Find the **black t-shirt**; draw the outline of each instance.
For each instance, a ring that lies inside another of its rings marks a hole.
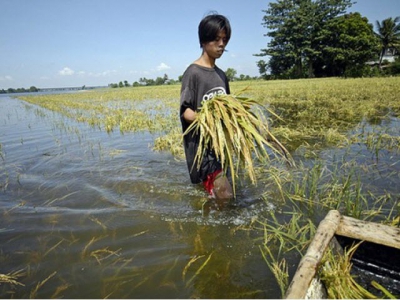
[[[206,101],[219,94],[230,94],[229,82],[224,72],[216,66],[213,68],[204,67],[196,64],[193,64],[188,67],[183,75],[181,88],[180,109],[180,118],[183,132],[185,132],[190,124],[185,121],[183,117],[183,114],[186,108],[190,108],[194,111],[200,110],[202,101]],[[212,150],[209,149],[206,153],[201,166],[198,170],[197,165],[193,165],[199,142],[199,135],[190,133],[184,136],[184,148],[191,181],[193,183],[199,183],[205,180],[207,175],[221,168],[221,164],[216,160],[215,155]]]

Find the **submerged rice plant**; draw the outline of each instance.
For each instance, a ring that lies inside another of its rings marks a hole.
[[[18,281],[18,278],[23,276],[25,275],[23,271],[21,270],[13,272],[6,274],[0,274],[0,284],[8,284],[12,286],[20,285],[23,286],[25,285]]]

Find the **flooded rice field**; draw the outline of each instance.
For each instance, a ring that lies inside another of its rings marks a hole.
[[[209,203],[202,187],[190,184],[186,163],[167,152],[151,151],[157,133],[140,132],[134,133],[107,132],[73,120],[56,113],[8,96],[0,96],[0,274],[8,274],[9,281],[0,285],[0,298],[281,298],[281,292],[260,251],[260,246],[265,240],[264,231],[254,224],[269,217],[272,212],[281,212],[280,200],[261,183],[255,188],[243,180],[235,202],[226,204]],[[329,149],[319,152],[318,157],[327,163],[319,169],[319,174],[341,172],[352,164],[364,171],[358,174],[360,184],[378,195],[360,202],[386,198],[382,211],[388,216],[393,203],[399,200],[400,189],[399,185],[400,157],[398,153],[355,143],[346,149]],[[303,170],[293,171],[293,176],[305,181],[312,176],[312,171],[307,175],[303,169],[314,170],[318,168],[311,154],[306,157],[300,148],[294,157]],[[400,121],[394,118],[379,126],[400,135]],[[294,271],[300,258],[299,253],[293,253],[288,259],[290,273]],[[313,214],[315,223],[324,216],[324,210]],[[276,169],[285,173],[285,165]],[[313,190],[308,187],[305,193],[310,194]],[[363,127],[373,132],[375,127]],[[322,186],[325,180],[321,177],[319,182]]]
[[[0,286],[1,297],[32,297],[45,298],[62,296],[66,298],[116,298],[265,297],[277,296],[274,280],[268,279],[268,269],[264,264],[251,234],[238,230],[238,226],[248,224],[266,206],[227,209],[223,211],[211,210],[206,217],[201,205],[206,199],[203,189],[190,185],[185,162],[174,159],[170,154],[151,151],[150,145],[154,137],[147,133],[126,134],[114,133],[108,134],[15,99],[2,97],[0,102],[1,126],[0,140],[2,145],[0,206],[2,215],[0,223],[1,249],[1,273],[19,272],[18,284],[11,286]],[[209,263],[200,274],[195,274],[208,258]]]

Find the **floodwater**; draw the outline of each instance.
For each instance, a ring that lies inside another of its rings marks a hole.
[[[30,297],[43,298],[56,297],[75,298],[277,298],[281,293],[260,254],[259,248],[254,240],[263,234],[239,229],[249,224],[258,215],[272,206],[261,202],[253,204],[233,205],[226,209],[208,208],[202,205],[207,198],[201,187],[190,184],[186,163],[168,154],[150,150],[155,136],[148,133],[106,133],[92,127],[72,121],[60,115],[3,95],[0,99],[0,142],[2,146],[0,162],[0,244],[0,275],[20,271],[17,281],[24,285],[0,285],[0,296],[22,298]],[[244,203],[251,198],[242,193]]]
[[[216,205],[202,205],[208,200],[201,187],[190,184],[186,163],[165,152],[152,152],[151,147],[156,135],[148,133],[107,133],[41,108],[7,96],[0,96],[0,274],[14,274],[16,283],[0,285],[0,298],[48,298],[52,297],[75,298],[280,298],[281,294],[275,279],[262,257],[259,246],[264,233],[248,229],[253,222],[275,208],[273,201],[258,201],[263,187],[242,187],[238,192],[238,200],[221,208]],[[366,176],[369,183],[377,182],[385,189],[398,195],[397,178],[386,180],[382,173],[389,172],[398,174],[400,166],[390,162],[391,153],[381,152],[378,172]],[[289,261],[291,271],[295,270],[300,257],[295,257]],[[377,155],[361,156],[368,161],[376,161]],[[360,150],[356,144],[355,152],[347,155],[356,155]],[[334,155],[326,150],[325,155],[331,159]]]

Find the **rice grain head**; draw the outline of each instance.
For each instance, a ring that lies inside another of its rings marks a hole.
[[[257,181],[254,167],[253,154],[258,159],[268,161],[270,158],[266,148],[270,148],[275,155],[282,157],[291,162],[291,158],[287,156],[288,151],[285,148],[273,135],[270,131],[268,125],[268,121],[265,111],[271,114],[275,114],[253,99],[241,96],[242,91],[235,95],[218,95],[209,100],[202,102],[202,106],[195,119],[183,134],[200,134],[199,145],[195,157],[195,163],[193,167],[200,168],[204,154],[208,148],[213,149],[217,158],[220,161],[225,174],[229,168],[231,173],[234,195],[236,195],[235,184],[239,168],[243,168],[251,180],[254,185]]]

